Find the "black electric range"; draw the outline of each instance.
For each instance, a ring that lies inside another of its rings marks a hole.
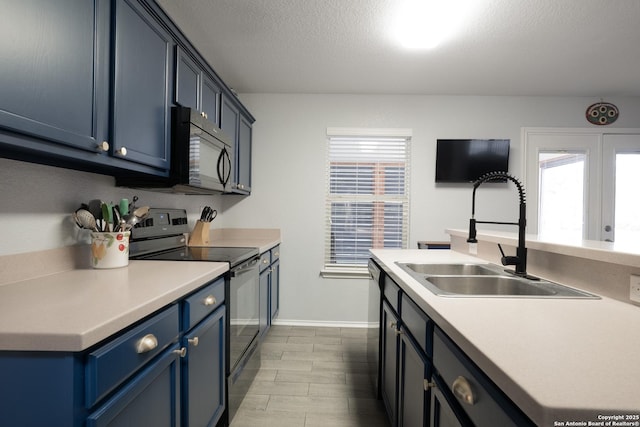
[[[185,236],[190,230],[188,226],[186,211],[179,209],[165,209],[151,208],[147,217],[133,228],[130,246],[130,259],[143,260],[193,261],[228,262],[232,268],[258,255],[258,248],[250,247],[227,247],[221,246],[199,247],[189,247]]]
[[[185,210],[152,208],[146,218],[132,229],[132,236],[129,247],[131,260],[229,262],[229,270],[225,282],[225,304],[227,309],[225,341],[226,345],[225,357],[226,361],[228,420],[232,419],[260,366],[260,353],[257,349],[259,344],[258,336],[260,326],[259,249],[252,247],[192,247],[188,246],[186,233],[190,232]]]

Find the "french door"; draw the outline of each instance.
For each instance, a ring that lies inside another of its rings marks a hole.
[[[568,243],[585,239],[614,241],[622,243],[640,237],[640,206],[634,184],[640,181],[640,132],[602,134],[591,130],[546,130],[526,129],[524,133],[526,173],[526,182],[528,197],[528,232],[537,233],[540,237]]]
[[[603,144],[603,182],[602,239],[622,244],[633,243],[637,244],[640,238],[640,192],[638,188],[640,181],[640,135],[626,134],[618,135],[604,135]]]

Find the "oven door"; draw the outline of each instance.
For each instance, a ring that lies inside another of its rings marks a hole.
[[[259,257],[255,257],[231,269],[230,273],[229,294],[229,299],[228,303],[229,311],[229,373],[233,372],[259,333]]]

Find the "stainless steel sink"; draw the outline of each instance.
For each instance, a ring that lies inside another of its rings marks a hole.
[[[503,274],[503,272],[495,265],[492,269],[490,264],[423,264],[407,263],[398,265],[406,267],[416,273],[432,276],[466,276],[470,275],[474,276],[481,275],[491,275],[493,276]]]
[[[455,277],[430,277],[426,279],[440,290],[446,293],[470,295],[553,295],[557,293],[552,290],[536,286],[524,281],[515,278],[507,277],[488,277],[459,276]]]
[[[526,278],[515,276],[506,272],[499,267],[491,264],[426,264],[396,263],[404,270],[413,276],[419,283],[436,295],[444,297],[498,297],[521,298],[560,298],[599,299],[598,296],[550,281]]]

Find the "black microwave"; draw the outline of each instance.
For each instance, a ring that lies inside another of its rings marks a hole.
[[[230,190],[233,160],[231,139],[219,128],[213,123],[209,121],[200,113],[187,107],[172,107],[171,132],[171,154],[169,177],[144,179],[136,178],[117,179],[117,184],[150,189],[156,191],[171,192],[185,194],[217,194]]]

